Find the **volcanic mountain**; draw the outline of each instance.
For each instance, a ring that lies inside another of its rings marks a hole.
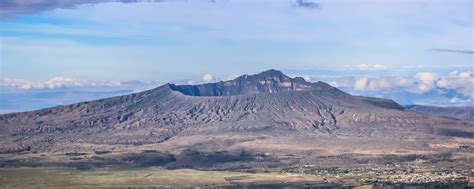
[[[0,153],[38,153],[57,154],[75,152],[91,152],[99,150],[120,154],[150,150],[160,151],[175,155],[190,149],[202,151],[248,151],[275,154],[298,154],[302,156],[353,154],[365,155],[386,154],[436,153],[463,145],[474,145],[474,126],[455,119],[436,117],[407,110],[393,101],[388,99],[353,96],[323,82],[309,82],[300,77],[291,78],[276,70],[269,70],[255,75],[243,75],[232,80],[198,85],[180,85],[168,84],[143,92],[99,100],[43,109],[35,111],[0,115]]]

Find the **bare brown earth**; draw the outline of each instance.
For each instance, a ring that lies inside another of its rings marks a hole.
[[[355,164],[380,164],[398,162],[425,161],[430,162],[453,161],[465,169],[472,169],[472,158],[474,142],[474,125],[455,119],[432,116],[407,110],[393,101],[386,99],[353,96],[322,82],[311,83],[299,78],[291,78],[274,69],[255,75],[245,75],[229,81],[193,86],[167,84],[145,92],[27,112],[0,115],[0,166],[8,167],[25,166],[71,166],[86,169],[92,167],[121,166],[164,166],[170,168],[190,168],[212,170],[250,170],[306,164],[326,166],[347,166]]]

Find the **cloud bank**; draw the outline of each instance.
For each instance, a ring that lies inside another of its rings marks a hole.
[[[21,79],[1,78],[0,81],[0,87],[7,87],[17,89],[22,89],[26,90],[31,89],[56,89],[61,88],[84,87],[120,87],[123,83],[120,81],[98,81],[76,80],[68,77],[58,76],[43,82],[37,81],[33,81]]]
[[[360,95],[374,94],[382,96],[389,94],[408,94],[421,96],[426,95],[428,100],[434,96],[442,96],[448,98],[450,103],[459,103],[460,101],[471,102],[474,100],[474,78],[471,72],[467,71],[460,72],[454,71],[446,75],[441,75],[429,72],[421,72],[417,73],[411,77],[378,77],[374,78],[364,77],[345,77],[337,78],[330,82],[332,86],[343,88],[354,94],[362,94]]]

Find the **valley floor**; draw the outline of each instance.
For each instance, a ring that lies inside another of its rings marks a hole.
[[[79,170],[72,168],[0,168],[0,188],[131,188],[195,187],[216,188],[259,188],[263,187],[270,188],[296,187],[354,188],[370,188],[383,185],[397,188],[411,186],[419,188],[435,187],[450,188],[466,188],[473,187],[473,173],[469,170],[441,170],[437,168],[430,168],[419,166],[395,165],[391,166],[380,166],[346,170],[336,169],[315,169],[310,166],[298,167],[293,170],[279,171],[268,170],[255,173],[222,171],[203,171],[188,169],[179,169],[171,170],[158,167],[140,168],[100,168],[88,170]]]

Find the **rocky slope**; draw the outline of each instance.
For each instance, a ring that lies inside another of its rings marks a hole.
[[[60,153],[102,150],[109,150],[115,153],[126,153],[150,149],[176,154],[191,149],[206,151],[224,150],[228,151],[242,150],[277,153],[294,153],[299,154],[384,153],[424,149],[435,152],[439,150],[437,145],[454,144],[454,147],[473,144],[474,126],[458,120],[431,116],[406,110],[395,102],[385,99],[353,96],[322,82],[310,83],[301,78],[291,78],[276,70],[270,70],[254,75],[243,75],[233,80],[200,85],[181,85],[167,84],[151,90],[133,94],[27,112],[0,115],[0,153]]]
[[[438,107],[434,106],[416,105],[409,105],[405,107],[407,108],[407,109],[436,116],[441,116],[450,117],[458,119],[465,121],[474,121],[474,107]]]

